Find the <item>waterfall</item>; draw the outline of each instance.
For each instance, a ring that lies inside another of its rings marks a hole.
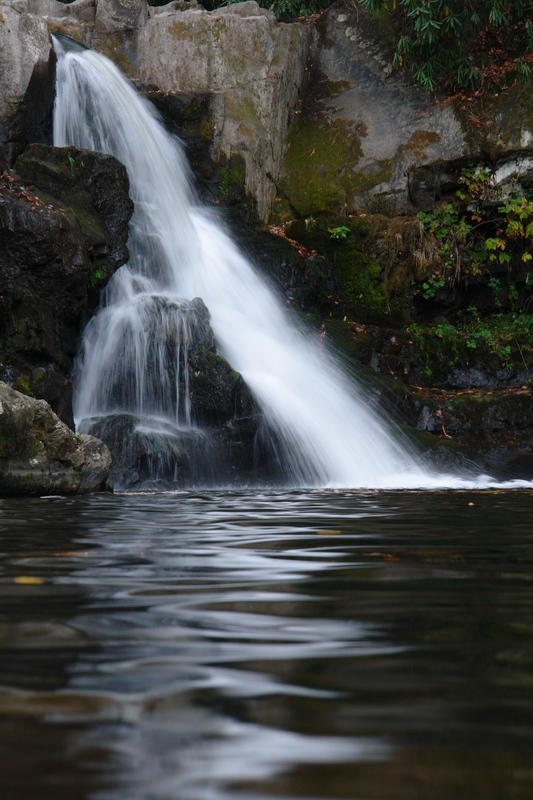
[[[150,104],[141,97],[108,59],[90,50],[65,52],[58,40],[57,93],[54,116],[54,143],[105,152],[116,156],[127,168],[135,209],[130,228],[130,261],[111,278],[99,311],[86,328],[75,383],[74,413],[78,430],[87,430],[87,421],[131,413],[138,429],[157,432],[193,430],[186,386],[187,352],[193,328],[201,327],[192,299],[201,297],[209,310],[211,326],[220,352],[242,375],[274,436],[285,484],[296,486],[377,487],[425,483],[412,457],[377,418],[357,388],[315,336],[293,320],[274,291],[238,249],[206,209],[198,208],[186,159],[179,141],[167,133]],[[209,483],[209,476],[199,476],[199,482]]]

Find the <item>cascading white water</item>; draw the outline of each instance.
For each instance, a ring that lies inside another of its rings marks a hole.
[[[157,420],[176,425],[190,424],[185,400],[180,406],[179,391],[168,384],[168,365],[156,341],[164,343],[169,327],[179,334],[182,347],[187,348],[188,330],[180,315],[186,298],[202,297],[210,312],[213,331],[223,355],[243,375],[279,441],[286,474],[294,486],[385,487],[437,485],[441,482],[420,470],[412,456],[373,415],[358,391],[313,335],[294,324],[278,297],[206,211],[195,207],[188,166],[178,141],[166,132],[150,104],[141,98],[110,61],[93,51],[65,52],[57,42],[59,56],[53,142],[114,154],[127,168],[135,207],[129,243],[131,260],[115,274],[108,287],[103,308],[93,319],[84,334],[83,357],[75,388],[75,417],[78,425],[88,418],[99,417],[126,410],[144,418],[148,427]],[[149,390],[146,379],[147,361],[155,362],[158,385]],[[175,385],[179,364],[174,366],[173,379]]]

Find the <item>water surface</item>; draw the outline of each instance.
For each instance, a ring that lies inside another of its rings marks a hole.
[[[532,798],[533,790],[533,499],[531,491],[418,493],[219,493],[0,501],[0,756],[3,800],[26,798],[122,800],[264,800],[268,798],[353,798],[387,800]]]

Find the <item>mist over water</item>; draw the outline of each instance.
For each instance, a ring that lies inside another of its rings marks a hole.
[[[197,207],[189,167],[178,140],[167,133],[150,104],[141,97],[108,59],[92,51],[66,52],[55,39],[59,56],[53,142],[113,154],[127,167],[135,210],[130,227],[130,261],[111,278],[100,310],[86,328],[75,386],[74,412],[78,429],[88,419],[125,412],[134,413],[147,430],[191,428],[190,400],[187,392],[180,394],[178,377],[187,367],[187,353],[195,320],[192,299],[202,297],[210,312],[212,328],[221,354],[241,373],[280,443],[280,456],[287,485],[351,487],[427,487],[465,485],[461,478],[431,475],[376,417],[359,391],[317,339],[293,321],[273,289],[240,252],[209,211]],[[170,354],[166,343],[170,334],[177,342],[177,353]]]

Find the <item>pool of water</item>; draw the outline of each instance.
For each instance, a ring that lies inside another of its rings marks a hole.
[[[533,797],[533,493],[524,491],[416,493],[210,493],[0,501],[0,766],[2,800],[86,800],[265,800],[269,798],[346,798],[366,800],[495,800]]]

